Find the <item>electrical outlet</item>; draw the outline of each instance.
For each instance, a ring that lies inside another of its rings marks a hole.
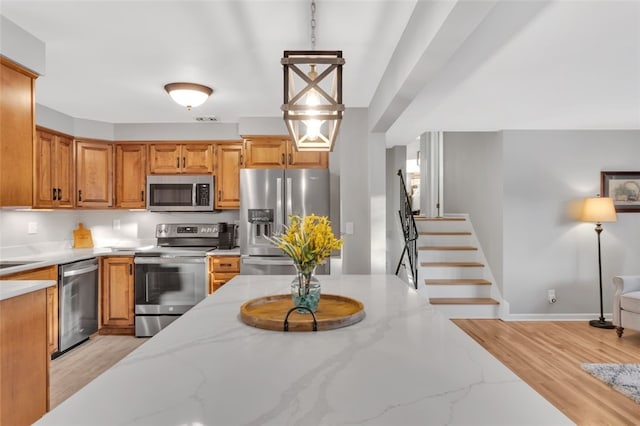
[[[548,302],[549,304],[553,304],[557,302],[556,294],[554,289],[549,289],[548,292]]]
[[[354,234],[354,223],[352,222],[346,222],[345,225],[345,232],[347,235],[351,235]]]
[[[29,222],[28,225],[28,234],[36,234],[38,231],[38,223],[36,222]]]

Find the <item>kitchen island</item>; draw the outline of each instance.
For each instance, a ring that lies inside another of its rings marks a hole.
[[[550,425],[572,424],[570,420],[431,306],[415,291],[395,276],[367,275],[320,276],[323,292],[351,297],[364,303],[366,315],[362,321],[348,327],[322,332],[281,332],[258,329],[245,325],[239,318],[240,305],[252,298],[289,292],[290,276],[261,276],[239,275],[40,420],[37,425],[285,425],[289,424],[318,425],[364,424],[369,425]]]

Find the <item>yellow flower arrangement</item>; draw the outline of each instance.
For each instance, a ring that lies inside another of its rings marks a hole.
[[[336,239],[333,233],[329,219],[325,216],[312,215],[302,217],[297,215],[290,215],[290,225],[286,227],[286,232],[280,235],[276,235],[270,239],[272,243],[290,257],[298,267],[303,274],[310,274],[315,267],[331,255],[331,251],[341,249],[343,242],[343,238]]]

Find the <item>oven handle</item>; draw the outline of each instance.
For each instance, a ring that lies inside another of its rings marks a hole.
[[[134,264],[204,264],[206,261],[205,257],[191,257],[169,256],[164,256],[160,257],[134,257]]]

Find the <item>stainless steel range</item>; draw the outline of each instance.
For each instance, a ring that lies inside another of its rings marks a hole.
[[[153,336],[207,296],[207,276],[206,253],[219,245],[219,224],[158,224],[156,228],[157,246],[153,249],[136,252],[134,259],[135,269],[135,333],[138,337]]]

